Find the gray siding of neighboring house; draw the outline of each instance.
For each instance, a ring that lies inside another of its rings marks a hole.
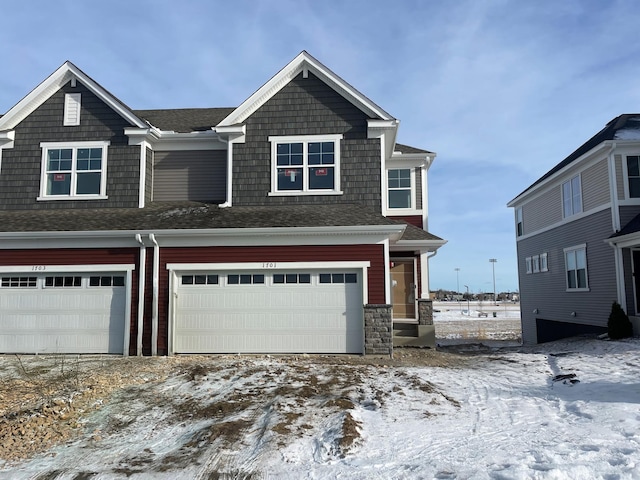
[[[623,171],[622,160],[622,155],[616,154],[614,158],[616,174],[617,196],[619,200],[623,200],[625,197],[624,189],[625,185],[625,180]]]
[[[20,209],[96,208],[105,207],[138,207],[140,146],[128,146],[128,139],[124,134],[124,128],[131,125],[79,82],[74,89],[68,84],[64,86],[15,127],[15,137],[14,148],[2,150],[2,171],[0,175],[0,210]],[[64,141],[109,141],[107,164],[107,200],[69,200],[37,201],[40,191],[42,152],[40,142],[62,142]],[[81,93],[81,124],[77,126],[63,126],[64,104],[65,93]]]
[[[422,168],[415,168],[416,188],[416,200],[415,204],[417,209],[423,209],[422,198]]]
[[[381,210],[381,151],[379,139],[367,139],[367,116],[310,72],[306,80],[301,73],[284,87],[246,120],[246,140],[244,144],[235,144],[233,152],[233,205],[273,205],[323,203],[359,203]],[[268,136],[342,134],[340,167],[342,195],[268,196],[271,189],[271,146]]]
[[[154,162],[153,195],[154,201],[197,201],[211,203],[223,203],[226,197],[226,150],[199,150],[197,151],[156,151],[154,155]]]
[[[522,206],[523,214],[523,227],[524,235],[534,232],[562,221],[562,201],[560,187],[555,187],[532,200],[526,203]]]
[[[523,342],[528,343],[537,343],[536,318],[546,320],[600,326],[606,326],[612,302],[617,299],[615,274],[614,249],[603,241],[612,234],[611,214],[609,210],[605,210],[517,242],[523,335]],[[587,268],[589,292],[566,292],[565,248],[583,244],[587,245]],[[548,272],[526,274],[525,258],[545,252],[548,254]],[[576,312],[576,317],[571,316],[572,311]],[[537,314],[533,313],[534,309],[538,310]]]
[[[581,177],[583,197],[583,210],[586,212],[611,202],[608,169],[608,163],[606,158],[605,158],[583,171]]]

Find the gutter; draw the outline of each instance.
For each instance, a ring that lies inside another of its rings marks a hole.
[[[153,292],[152,299],[152,312],[151,353],[152,356],[157,356],[158,325],[159,286],[159,258],[160,256],[159,245],[156,240],[155,235],[151,233],[148,236],[149,240],[154,244],[154,249],[152,279]]]
[[[140,250],[139,263],[140,263],[138,275],[138,301],[137,324],[137,332],[136,353],[137,357],[142,355],[142,349],[144,314],[145,293],[146,285],[146,248],[140,234],[136,234],[135,237],[136,241],[140,244]]]

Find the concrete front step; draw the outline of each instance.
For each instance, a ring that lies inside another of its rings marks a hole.
[[[435,327],[431,325],[403,324],[394,324],[393,329],[393,347],[410,346],[418,346],[435,348],[436,344],[435,339]]]

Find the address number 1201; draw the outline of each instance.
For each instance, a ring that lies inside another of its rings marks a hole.
[[[33,266],[32,267],[32,271],[44,271],[46,270],[46,266],[42,265],[35,265]]]
[[[270,269],[277,268],[277,263],[275,262],[263,262],[262,264],[262,268],[266,269]]]

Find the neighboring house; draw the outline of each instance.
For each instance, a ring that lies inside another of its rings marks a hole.
[[[509,203],[515,211],[518,262],[521,302],[523,339],[525,343],[543,342],[583,333],[605,333],[613,301],[619,302],[631,318],[637,331],[640,314],[640,203],[640,114],[625,114],[614,119],[603,129]]]
[[[0,352],[115,353],[128,354],[320,352],[390,354],[392,318],[415,324],[428,322],[428,259],[445,241],[427,232],[427,172],[436,154],[396,143],[398,121],[304,51],[238,107],[166,110],[132,110],[68,61],[0,118]]]

